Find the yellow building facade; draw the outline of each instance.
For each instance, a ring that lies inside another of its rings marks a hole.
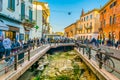
[[[100,15],[99,14],[99,10],[98,9],[94,9],[86,13],[82,12],[82,14],[81,14],[79,23],[77,25],[77,31],[76,29],[77,33],[75,37],[78,39],[86,39],[86,38],[90,39],[94,37],[94,38],[98,38],[98,31],[99,33],[98,29],[100,25],[99,20]]]
[[[42,27],[40,32],[42,32],[42,37],[43,37],[47,34],[49,34],[50,30],[49,32],[50,28],[50,24],[49,19],[50,13],[50,9],[48,5],[48,3],[36,1],[35,1],[32,3],[36,6],[33,7],[38,9],[35,9],[38,11],[35,11],[35,16],[34,14],[35,18],[39,19],[37,18],[41,18],[40,19],[36,21],[40,24],[41,24]]]

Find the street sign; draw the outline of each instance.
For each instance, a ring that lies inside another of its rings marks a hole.
[[[40,27],[36,25],[34,28],[36,28],[36,30]]]

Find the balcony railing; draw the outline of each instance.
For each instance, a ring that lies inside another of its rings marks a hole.
[[[22,22],[23,25],[28,27],[33,28],[35,26],[36,22],[35,20],[30,21],[29,19],[23,19]]]
[[[85,29],[92,29],[92,26],[85,26]]]

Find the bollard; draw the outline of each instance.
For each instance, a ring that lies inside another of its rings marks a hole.
[[[102,53],[100,53],[99,62],[99,68],[102,69],[102,64],[103,66],[102,59]]]
[[[15,57],[14,64],[14,70],[17,70],[17,63],[18,65],[17,61],[18,59],[17,58],[17,54],[13,56]]]
[[[30,48],[28,51],[28,61],[30,61]]]

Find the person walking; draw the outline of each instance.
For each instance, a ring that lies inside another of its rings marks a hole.
[[[11,41],[9,37],[6,37],[3,41],[3,45],[5,49],[5,57],[6,57],[10,56],[11,50]],[[9,58],[6,58],[5,61],[8,62],[9,60]]]

